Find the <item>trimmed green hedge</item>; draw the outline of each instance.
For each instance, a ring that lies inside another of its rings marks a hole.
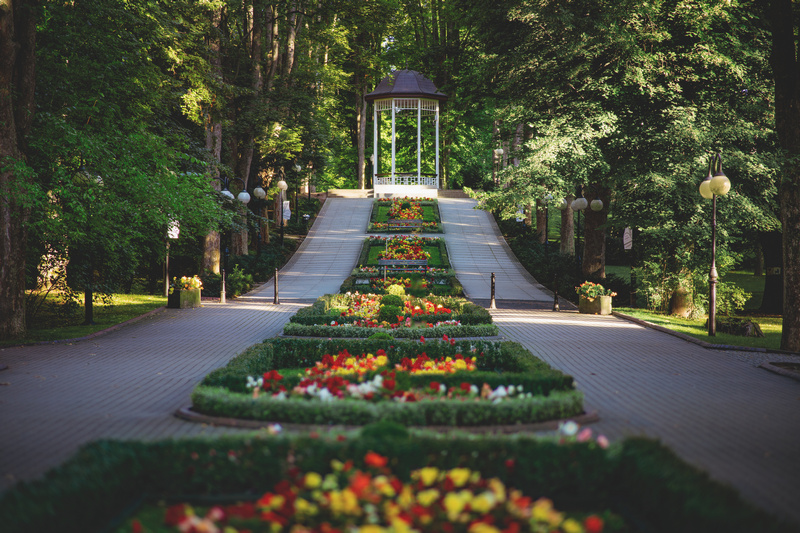
[[[396,338],[414,339],[422,336],[435,338],[447,335],[452,338],[467,337],[490,337],[499,335],[499,329],[495,324],[483,325],[439,326],[424,328],[411,328],[383,329],[364,327],[347,327],[324,325],[305,325],[293,323],[287,323],[284,327],[283,334],[289,336],[308,337],[367,338],[377,331],[384,331]]]
[[[575,386],[572,377],[552,368],[548,364],[534,356],[520,344],[513,342],[457,341],[454,345],[443,342],[429,342],[424,345],[413,341],[352,339],[330,340],[306,339],[269,339],[262,343],[251,347],[230,361],[226,366],[212,372],[205,377],[201,384],[212,387],[224,387],[234,391],[245,391],[246,376],[259,376],[272,370],[291,368],[309,368],[321,360],[325,354],[335,355],[346,349],[353,355],[368,353],[374,354],[381,349],[386,350],[390,365],[394,366],[406,357],[416,357],[422,350],[432,359],[452,357],[459,353],[469,357],[475,356],[478,370],[486,374],[482,380],[496,387],[509,379],[501,374],[523,375],[517,383],[523,384],[527,391],[546,394],[553,390],[570,390]],[[437,376],[435,380],[450,386],[465,380],[450,375]]]
[[[471,303],[463,306],[460,313],[455,312],[450,314],[430,315],[418,315],[412,318],[416,321],[424,321],[428,323],[435,323],[442,320],[456,320],[460,321],[462,325],[474,325],[491,324],[493,320],[491,314],[484,308]],[[290,322],[305,325],[329,325],[331,321],[335,321],[340,324],[357,322],[364,318],[360,316],[337,316],[330,314],[330,312],[322,314],[313,314],[315,311],[319,313],[319,309],[311,307],[303,308],[290,318]],[[410,316],[406,313],[398,312],[397,315]]]
[[[657,442],[631,438],[605,451],[592,443],[558,444],[553,438],[439,435],[428,432],[409,432],[392,424],[379,424],[337,440],[335,434],[324,439],[311,436],[274,437],[258,434],[162,441],[153,443],[101,441],[88,444],[63,465],[50,471],[42,480],[22,484],[0,496],[0,512],[4,533],[97,531],[108,528],[114,518],[123,518],[141,496],[147,495],[150,500],[234,495],[256,499],[286,475],[290,454],[301,471],[329,472],[331,459],[353,460],[357,468],[365,468],[363,459],[368,450],[390,457],[391,471],[406,481],[411,470],[426,466],[445,468],[464,466],[480,471],[483,477],[494,477],[532,497],[547,496],[558,509],[597,512],[610,508],[631,521],[641,520],[633,529],[658,533],[724,531],[728,533],[774,533],[796,531],[796,527],[784,523],[743,501],[734,490],[715,483],[703,473],[685,463]]]
[[[250,394],[237,393],[218,387],[208,387],[200,385],[192,393],[193,410],[208,415],[274,422],[329,425],[363,425],[381,421],[390,421],[409,426],[474,426],[519,424],[541,422],[579,415],[583,410],[583,394],[578,391],[553,391],[550,395],[519,399],[507,399],[497,403],[486,401],[479,402],[455,400],[426,400],[402,403],[390,401],[374,402],[352,399],[344,399],[325,402],[317,400],[295,399],[278,400],[264,395],[254,399]]]

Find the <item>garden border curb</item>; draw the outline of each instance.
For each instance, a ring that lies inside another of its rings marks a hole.
[[[760,364],[759,367],[769,371],[795,380],[800,381],[800,373],[790,371],[766,362]]]
[[[165,305],[148,312],[120,323],[114,325],[107,328],[82,337],[66,339],[62,339],[47,341],[35,341],[0,347],[0,350],[19,347],[42,345],[59,344],[89,340],[106,334],[156,314],[167,309]]]
[[[255,430],[268,428],[277,424],[284,429],[291,431],[308,431],[320,429],[330,430],[335,428],[345,430],[361,429],[363,426],[308,424],[278,423],[274,422],[211,416],[193,411],[191,407],[185,407],[174,411],[173,416],[186,421],[216,426],[221,426]],[[591,423],[600,421],[598,411],[584,412],[574,417],[528,424],[503,425],[491,426],[410,426],[410,429],[422,429],[441,432],[462,431],[473,433],[479,433],[510,434],[522,432],[549,431],[557,430],[560,424],[571,420],[582,426]]]
[[[800,352],[795,352],[784,350],[780,350],[755,347],[715,344],[700,340],[685,334],[678,332],[672,330],[616,311],[612,311],[612,315],[629,321],[645,327],[669,334],[702,347],[708,349],[735,351],[753,352],[762,353],[772,353],[786,355],[800,356]]]

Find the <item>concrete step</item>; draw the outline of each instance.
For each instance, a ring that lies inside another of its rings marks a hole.
[[[329,189],[328,192],[328,198],[373,198],[373,189]]]
[[[448,190],[440,189],[438,192],[438,197],[441,198],[470,198],[463,190],[459,189]]]

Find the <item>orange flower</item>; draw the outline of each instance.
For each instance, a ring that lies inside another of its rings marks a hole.
[[[380,455],[371,451],[366,454],[365,458],[365,462],[368,466],[377,468],[381,468],[385,466],[388,462],[388,458]]]

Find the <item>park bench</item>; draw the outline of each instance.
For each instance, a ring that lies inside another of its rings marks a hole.
[[[377,262],[383,271],[384,282],[387,277],[387,272],[408,272],[410,267],[415,267],[411,270],[416,271],[424,274],[427,270],[428,259],[414,260],[388,259],[381,259]]]

